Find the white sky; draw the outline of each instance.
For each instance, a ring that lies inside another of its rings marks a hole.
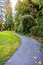
[[[13,12],[14,14],[14,8],[16,4],[17,0],[11,0],[12,4]]]

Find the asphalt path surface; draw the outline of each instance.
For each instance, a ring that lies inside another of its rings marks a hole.
[[[29,37],[29,38],[25,36],[23,36],[19,34],[13,33],[15,34],[21,38],[22,42],[22,43],[18,50],[6,61],[4,65],[43,65],[43,50],[41,51],[39,50],[41,45],[39,42]]]

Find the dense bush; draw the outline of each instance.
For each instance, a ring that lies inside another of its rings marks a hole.
[[[17,22],[14,22],[14,28],[15,32],[17,32],[17,28],[18,28]]]
[[[30,30],[31,34],[34,36],[39,36],[38,31],[38,26],[33,26]]]
[[[0,32],[2,29],[2,24],[0,24]]]
[[[32,35],[37,36],[38,38],[40,38],[41,41],[43,39],[43,3],[42,0],[23,0],[23,1],[20,0],[20,1],[19,0],[17,1],[17,4],[15,8],[16,10],[15,20],[17,22],[17,25],[15,26],[16,31],[20,32],[21,34],[22,30],[23,30],[23,33],[27,34],[28,33],[28,35],[32,36]],[[20,23],[21,20],[22,24]],[[22,29],[22,28],[24,28]],[[22,27],[23,26],[23,27]],[[43,41],[42,42],[43,42]]]
[[[23,25],[21,24],[18,25],[18,30],[17,31],[21,33],[23,32]]]
[[[24,15],[23,18],[23,29],[25,33],[26,31],[29,32],[30,28],[33,28],[31,27],[36,25],[35,19],[30,15]]]
[[[39,31],[39,36],[42,37],[43,37],[43,21],[41,24],[40,22]]]

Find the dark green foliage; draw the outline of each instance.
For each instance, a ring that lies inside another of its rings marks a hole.
[[[18,32],[22,33],[23,31],[23,25],[20,23],[18,26]]]
[[[39,36],[43,38],[43,22],[42,22],[39,27]]]
[[[0,32],[2,28],[2,24],[0,24]]]
[[[38,31],[38,26],[33,26],[30,30],[31,34],[34,36],[39,36]]]
[[[30,15],[24,15],[23,18],[23,31],[26,32],[27,31],[28,33],[31,27],[36,25],[35,19]]]
[[[15,21],[16,23],[17,21],[17,25],[15,26],[16,30],[16,31],[22,33],[20,32],[27,34],[27,32],[29,36],[30,34],[34,36],[38,36],[39,37],[41,42],[43,43],[43,2],[40,0],[32,0],[34,1],[30,0],[23,0],[22,2],[20,1],[17,2],[16,10]],[[20,4],[20,5],[19,6],[19,4]],[[20,23],[21,22],[23,23]]]
[[[11,17],[8,18],[6,15],[6,21],[5,25],[7,30],[10,30],[14,27],[13,18]]]

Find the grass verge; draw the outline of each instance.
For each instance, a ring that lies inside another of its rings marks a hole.
[[[13,32],[7,31],[2,31],[4,32],[0,32],[0,65],[3,65],[8,58],[17,50],[20,45],[21,41],[21,39],[17,36],[12,33]]]

